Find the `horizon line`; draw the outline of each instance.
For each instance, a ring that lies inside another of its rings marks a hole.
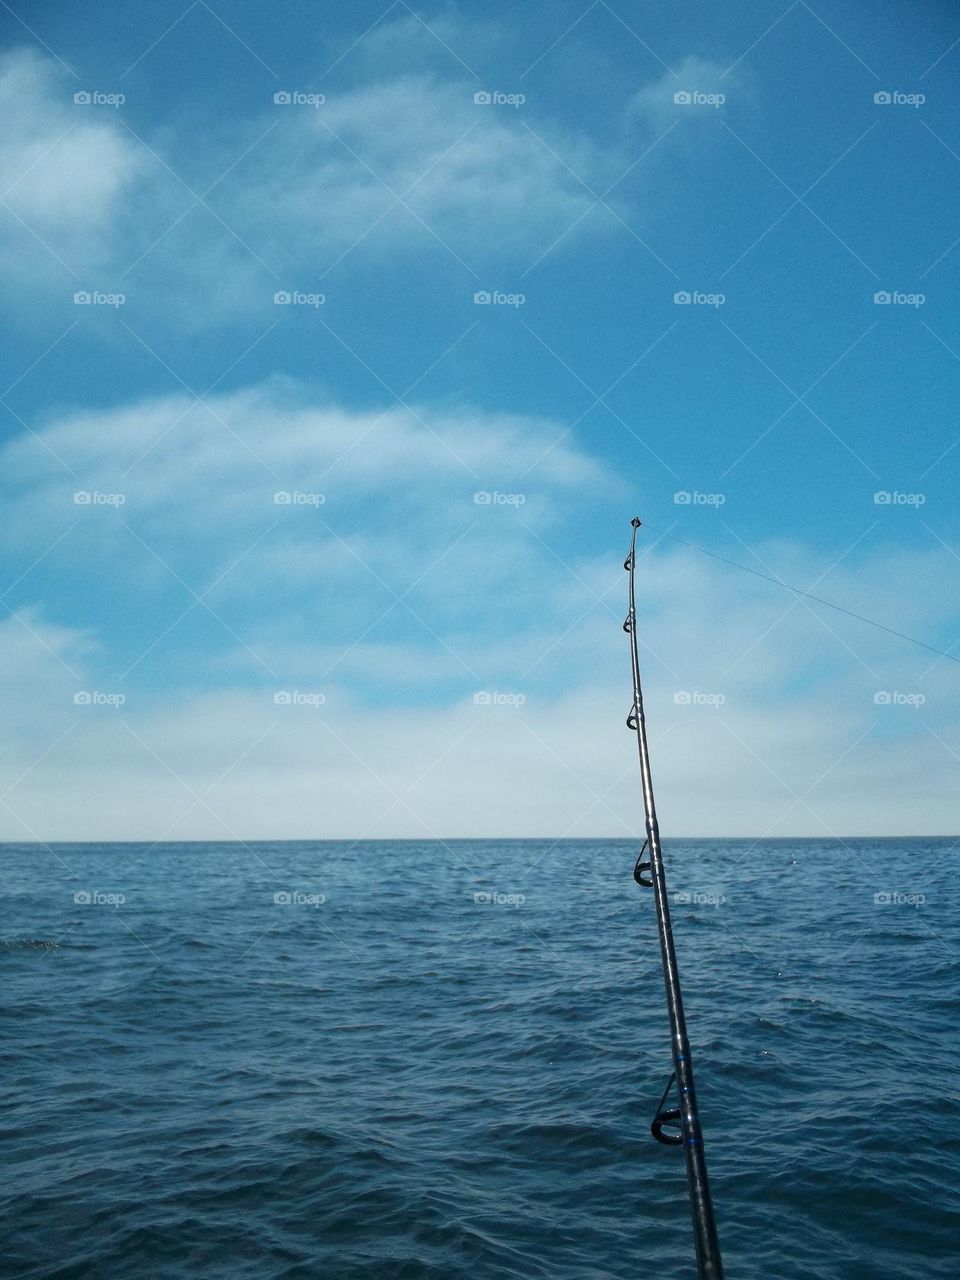
[[[643,838],[639,835],[635,837],[592,836],[574,837],[529,836],[367,837],[295,837],[273,838],[267,837],[219,839],[186,837],[178,840],[151,840],[147,838],[75,839],[56,839],[0,840],[0,848],[25,845],[41,848],[59,845],[148,845],[152,847],[192,844],[229,845],[239,846],[263,844],[378,844],[413,843],[442,845],[457,842],[516,843],[552,841],[555,845],[577,843],[631,843]],[[853,840],[891,841],[902,840],[960,840],[960,833],[904,833],[877,835],[872,834],[755,836],[747,834],[712,836],[674,835],[663,837],[663,841],[751,841],[755,843],[768,842],[843,842]]]

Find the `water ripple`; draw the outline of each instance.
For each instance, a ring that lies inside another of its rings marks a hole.
[[[208,1277],[241,1280],[500,1278],[568,1280],[687,1279],[694,1270],[684,1170],[677,1154],[650,1141],[649,1122],[670,1067],[653,902],[630,879],[636,847],[617,841],[401,843],[61,847],[67,870],[33,845],[3,847],[8,912],[0,952],[6,1105],[0,1135],[4,1276],[49,1280]],[[960,1169],[960,1091],[954,1086],[960,1002],[952,840],[783,842],[675,841],[666,846],[675,925],[722,1242],[730,1280],[935,1280],[955,1275]]]

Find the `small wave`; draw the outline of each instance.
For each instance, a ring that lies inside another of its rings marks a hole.
[[[46,951],[61,949],[62,944],[54,940],[21,938],[23,939],[0,939],[0,951]]]

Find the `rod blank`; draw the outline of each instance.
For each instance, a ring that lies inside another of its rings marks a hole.
[[[699,1280],[723,1280],[723,1269],[705,1159],[703,1137],[697,1106],[691,1050],[688,1038],[670,916],[666,882],[655,803],[645,723],[636,632],[635,571],[636,567],[636,533],[642,522],[634,516],[630,552],[624,566],[629,573],[628,612],[624,625],[630,641],[634,701],[626,723],[636,735],[639,756],[649,864],[643,864],[643,871],[648,871],[655,898],[667,1003],[671,1029],[672,1053],[679,1107],[666,1112],[662,1109],[669,1089],[669,1083],[652,1127],[655,1136],[671,1145],[683,1145],[685,1153]],[[656,1130],[665,1122],[675,1124],[680,1119],[680,1142],[676,1142]],[[637,877],[639,883],[647,885],[647,881]]]

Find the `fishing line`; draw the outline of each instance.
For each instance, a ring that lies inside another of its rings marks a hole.
[[[655,533],[660,537],[669,539],[681,545],[792,592],[797,595],[809,599],[925,649],[939,656],[960,664],[960,658],[937,648],[917,638],[809,592],[793,586],[775,577],[758,571],[731,559],[663,531],[658,530],[644,522],[644,527]]]

